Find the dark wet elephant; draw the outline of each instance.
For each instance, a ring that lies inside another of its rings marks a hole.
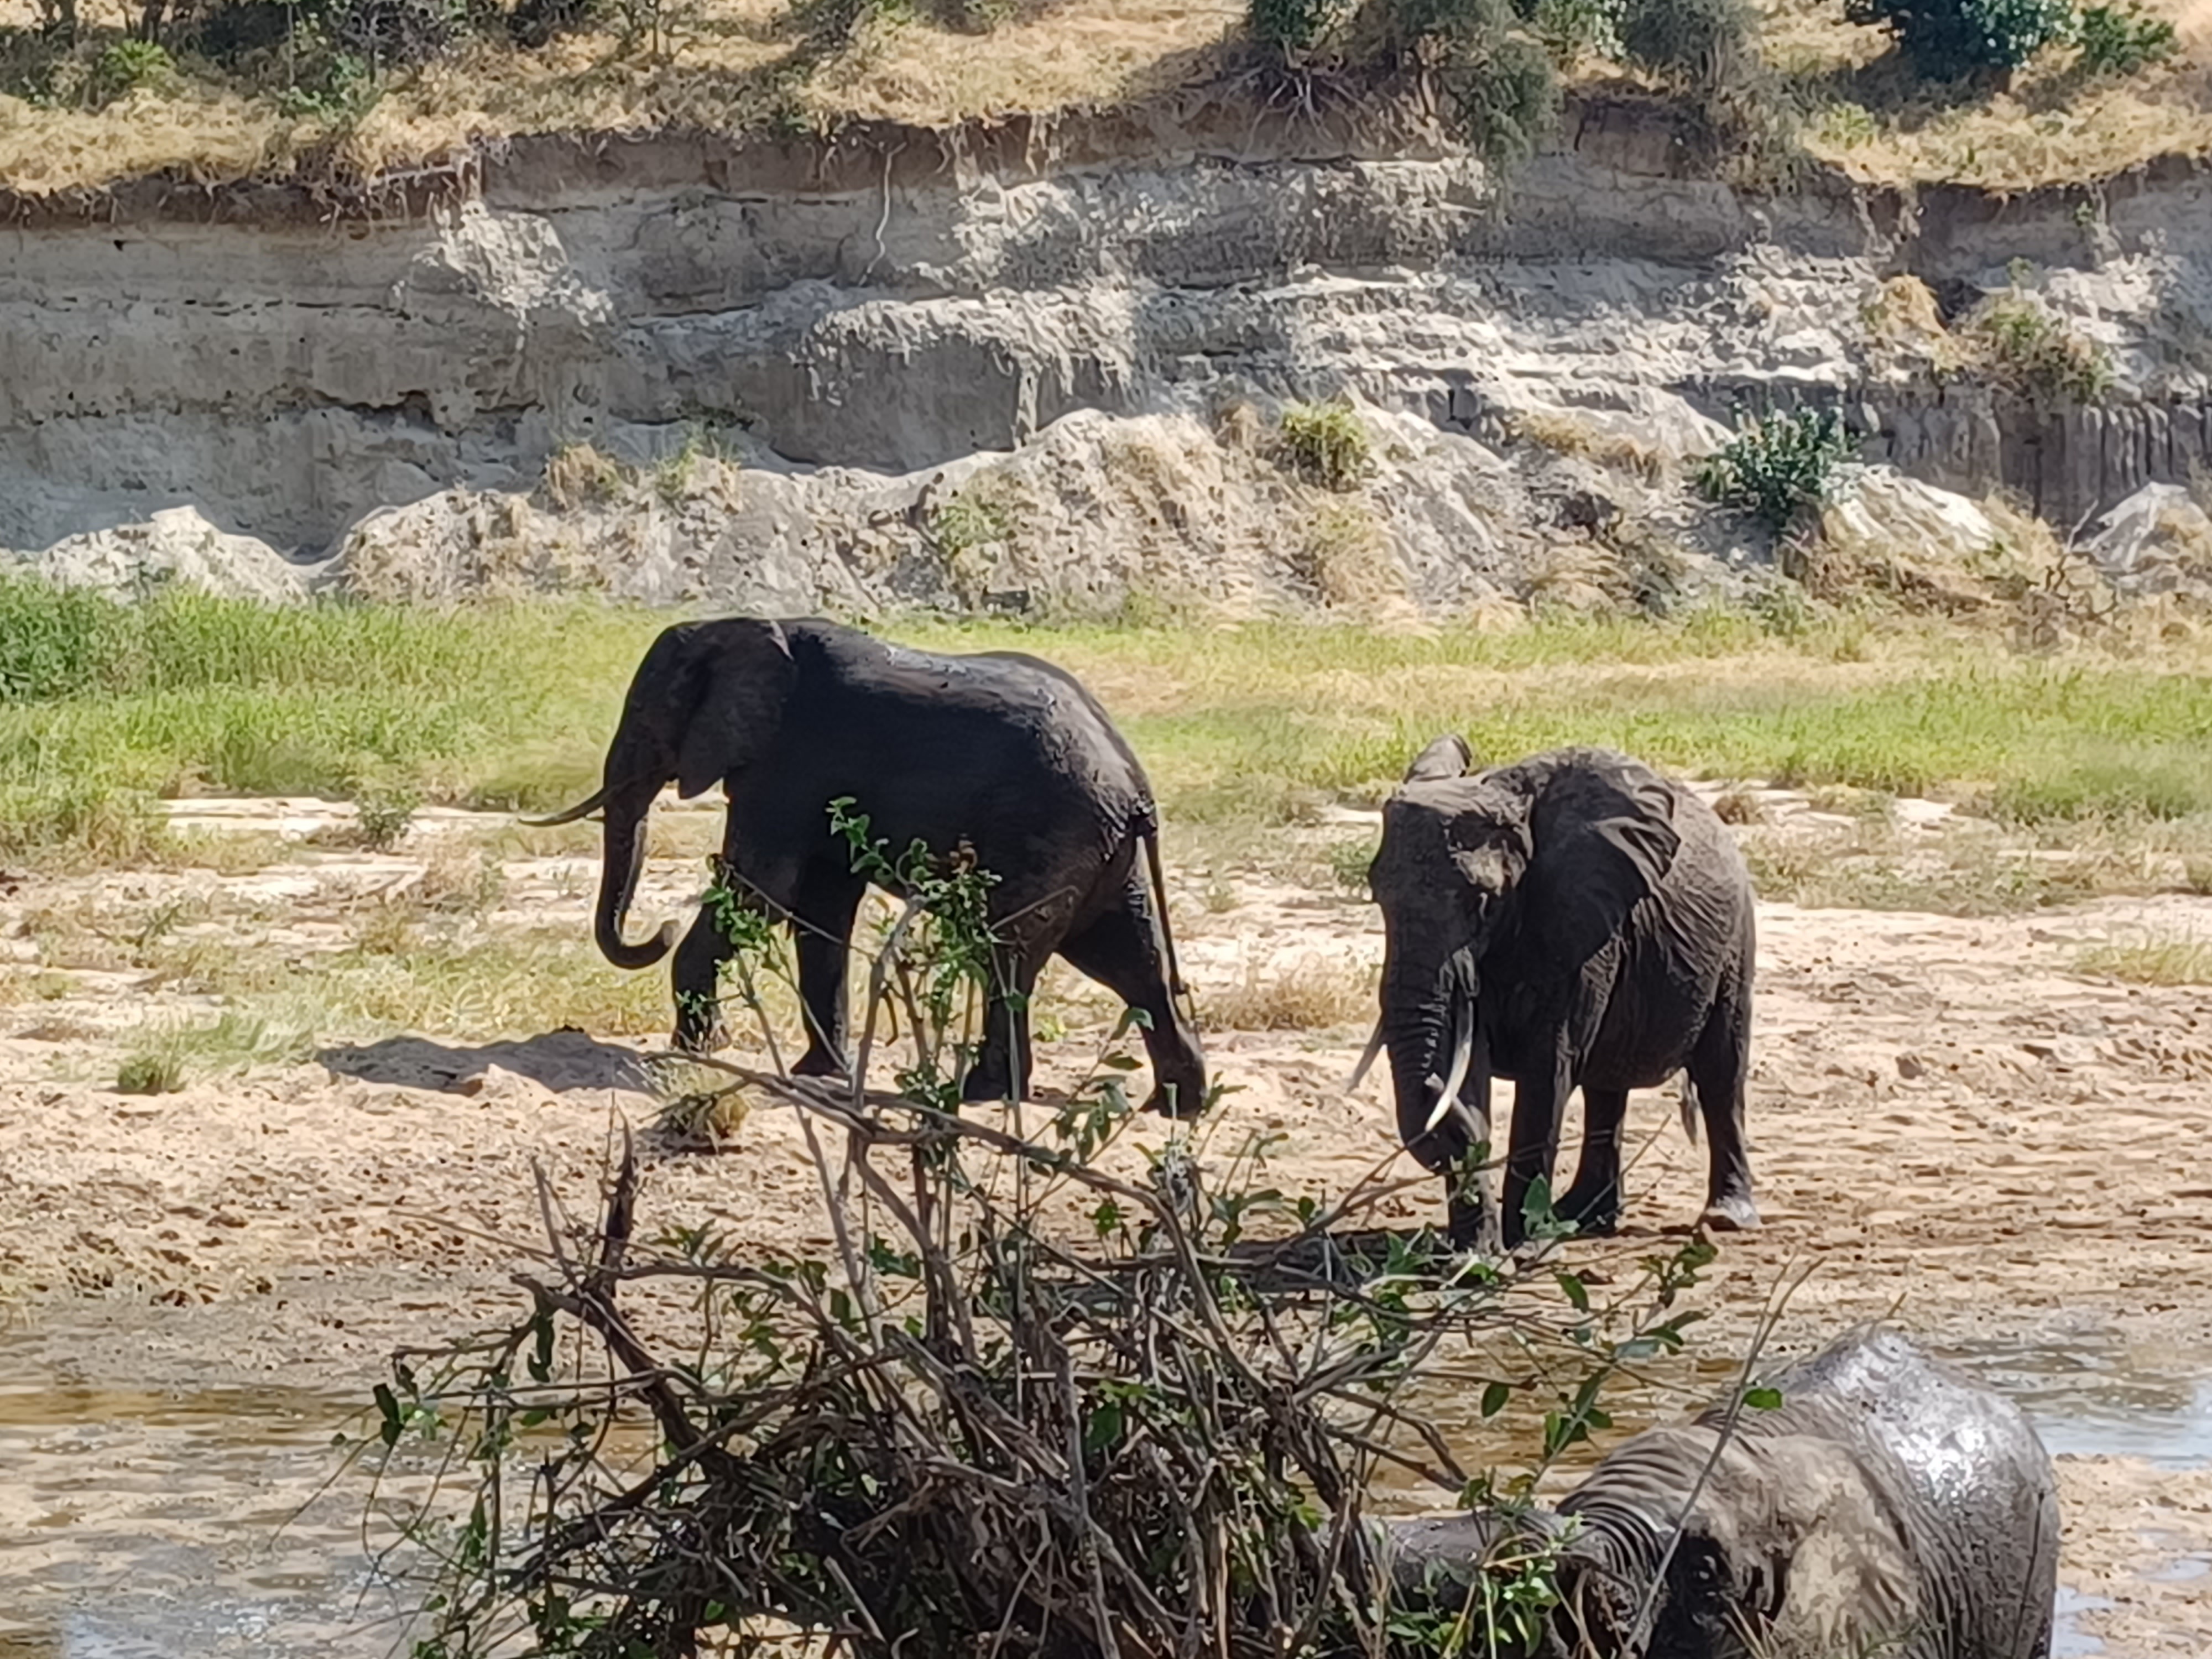
[[[1438,1608],[1462,1605],[1484,1562],[1547,1537],[1557,1545],[1559,1603],[1535,1655],[1559,1659],[2047,1659],[2051,1641],[2060,1524],[2052,1462],[2020,1409],[1891,1331],[1859,1328],[1770,1380],[1783,1399],[1776,1409],[1712,1407],[1689,1424],[1650,1429],[1611,1452],[1557,1509],[1509,1521],[1478,1515],[1375,1523],[1401,1603]]]
[[[1206,1080],[1196,1037],[1178,1004],[1159,869],[1154,797],[1140,764],[1093,696],[1063,670],[1017,653],[941,655],[900,647],[828,621],[731,618],[682,624],[663,631],[641,659],[607,753],[601,790],[547,823],[566,822],[605,807],[604,866],[594,929],[602,952],[618,967],[647,968],[667,954],[678,932],[672,921],[644,944],[626,943],[622,928],[644,860],[643,824],[651,800],[670,780],[686,798],[720,783],[728,803],[722,861],[743,889],[793,924],[810,1043],[795,1072],[832,1075],[846,1069],[848,944],[866,881],[854,871],[850,848],[831,834],[827,804],[847,796],[896,854],[917,839],[940,854],[965,843],[995,877],[988,912],[1006,948],[979,1054],[962,1085],[965,1100],[1006,1099],[1030,1075],[1029,993],[1054,952],[1150,1017],[1146,1038],[1155,1079],[1148,1107],[1187,1117],[1204,1109]],[[703,909],[674,951],[678,1045],[699,1049],[716,1040],[718,974],[732,947],[710,908]],[[1156,912],[1136,859],[1141,846],[1152,875]]]
[[[1551,1181],[1568,1096],[1582,1088],[1585,1125],[1578,1174],[1555,1208],[1589,1233],[1612,1231],[1621,1208],[1620,1138],[1628,1093],[1686,1069],[1683,1123],[1694,1139],[1700,1112],[1711,1146],[1705,1225],[1727,1231],[1758,1225],[1743,1130],[1755,949],[1753,890],[1729,831],[1697,796],[1627,757],[1602,749],[1562,749],[1470,775],[1471,750],[1459,736],[1442,736],[1423,750],[1384,808],[1383,837],[1369,876],[1387,933],[1380,1019],[1359,1076],[1382,1046],[1389,1054],[1401,1134],[1417,1158],[1450,1181],[1453,1237],[1464,1245],[1511,1249],[1524,1237],[1524,1206],[1534,1182]],[[1516,1085],[1499,1224],[1486,1174],[1463,1167],[1471,1146],[1491,1142],[1489,1085],[1495,1075]]]

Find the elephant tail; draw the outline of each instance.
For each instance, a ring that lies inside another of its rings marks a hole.
[[[1158,821],[1155,806],[1149,801],[1145,801],[1132,817],[1129,830],[1143,841],[1159,922],[1170,996],[1180,998],[1188,995],[1188,988],[1181,975],[1172,933],[1162,861],[1158,846]]]
[[[1694,1146],[1699,1140],[1698,1121],[1701,1104],[1696,1085],[1686,1071],[1680,1077],[1680,1109],[1682,1126],[1690,1142]]]

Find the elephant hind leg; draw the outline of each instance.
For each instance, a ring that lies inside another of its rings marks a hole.
[[[1029,1005],[1044,960],[1042,952],[1004,958],[994,966],[994,984],[985,1001],[983,1033],[976,1057],[962,1080],[960,1100],[967,1103],[1025,1099],[1031,1092],[1033,1063]]]
[[[1196,1117],[1207,1103],[1205,1065],[1195,1034],[1170,989],[1159,933],[1142,880],[1133,872],[1105,912],[1060,943],[1058,953],[1077,969],[1121,997],[1128,1006],[1141,1011],[1150,1022],[1143,1036],[1154,1076],[1154,1087],[1144,1107],[1178,1119]]]
[[[1709,1142],[1709,1190],[1700,1224],[1715,1232],[1756,1229],[1761,1222],[1754,1200],[1745,1135],[1745,1109],[1749,1066],[1749,1016],[1740,997],[1724,994],[1717,1003],[1687,1063],[1686,1086],[1691,1090]]]

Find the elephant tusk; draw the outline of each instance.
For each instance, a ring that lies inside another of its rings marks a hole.
[[[1433,1133],[1458,1104],[1459,1089],[1465,1080],[1470,1066],[1474,1042],[1473,1009],[1463,1001],[1455,1011],[1455,1032],[1453,1057],[1449,1072],[1443,1082],[1437,1102],[1425,1126],[1424,1133]]]
[[[1359,1060],[1344,1088],[1346,1094],[1355,1093],[1366,1078],[1384,1042],[1382,1019],[1378,1016],[1374,1030]]]
[[[554,827],[575,821],[599,809],[605,804],[610,790],[603,787],[584,800],[552,816],[543,817],[521,817],[519,822],[528,827]]]

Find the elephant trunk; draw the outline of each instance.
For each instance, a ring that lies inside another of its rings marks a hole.
[[[604,824],[603,866],[594,925],[596,943],[608,961],[617,967],[631,970],[650,967],[661,961],[673,945],[678,930],[674,921],[665,922],[653,938],[633,946],[623,936],[623,923],[642,871],[646,850],[643,827],[652,794],[657,791],[658,781],[649,786],[635,786],[609,801]]]
[[[1430,1170],[1442,1172],[1468,1148],[1466,1124],[1456,1109],[1457,1093],[1470,1065],[1474,1039],[1474,1009],[1463,965],[1449,958],[1436,968],[1394,961],[1384,972],[1381,1034],[1389,1059],[1401,1141],[1418,1160]]]

